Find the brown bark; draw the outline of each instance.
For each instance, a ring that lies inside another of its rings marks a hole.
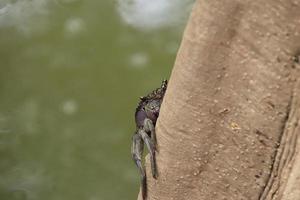
[[[300,199],[300,129],[298,124],[300,116],[300,94],[299,67],[298,60],[293,58],[300,52],[300,0],[267,0],[263,1],[253,0],[198,0],[195,5],[184,34],[182,42],[170,80],[167,92],[161,110],[156,128],[158,144],[157,164],[159,175],[157,181],[150,177],[148,158],[146,164],[148,181],[148,200],[217,199],[286,199],[291,200]]]

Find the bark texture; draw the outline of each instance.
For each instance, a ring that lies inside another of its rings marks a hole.
[[[197,0],[185,31],[180,49],[173,69],[168,88],[161,110],[156,128],[158,144],[157,164],[159,176],[155,181],[150,174],[149,159],[146,163],[148,183],[148,200],[181,200],[185,199],[196,200],[200,199],[207,200],[278,199],[293,200],[300,199],[300,130],[299,126],[300,112],[300,82],[299,75],[300,67],[299,63],[300,43],[300,0],[267,0],[263,1],[253,0]]]

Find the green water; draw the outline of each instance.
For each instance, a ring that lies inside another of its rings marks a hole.
[[[133,115],[139,96],[160,85],[161,79],[169,77],[184,26],[182,23],[176,27],[160,28],[155,30],[145,31],[130,26],[123,22],[117,11],[117,2],[109,0],[68,0],[62,1],[33,0],[0,0],[0,149],[0,200],[18,200],[22,199],[43,200],[135,200],[139,189],[139,177],[130,155],[131,136],[135,128]],[[23,8],[9,14],[3,8],[8,4]]]

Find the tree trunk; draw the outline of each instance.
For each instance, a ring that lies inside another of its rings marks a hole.
[[[300,199],[300,130],[299,126],[300,108],[299,54],[300,50],[300,0],[228,0],[224,1],[214,0],[197,0],[184,34],[183,39],[169,83],[156,128],[158,144],[157,162],[159,177],[155,181],[151,176],[148,156],[146,160],[148,195],[148,200],[196,200],[200,199],[207,200],[276,199],[293,200]]]

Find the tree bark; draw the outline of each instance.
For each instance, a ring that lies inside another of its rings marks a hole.
[[[300,82],[299,75],[300,67],[299,63],[300,43],[300,0],[228,0],[224,1],[214,0],[197,0],[184,34],[182,42],[172,73],[156,127],[158,146],[157,160],[158,172],[158,179],[154,180],[151,176],[148,157],[146,161],[148,193],[148,200],[179,200],[188,199],[192,200],[259,199],[276,199],[293,200],[300,199],[300,130],[299,126],[300,112]]]

